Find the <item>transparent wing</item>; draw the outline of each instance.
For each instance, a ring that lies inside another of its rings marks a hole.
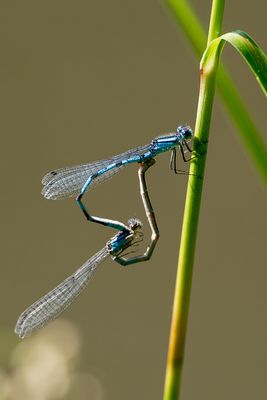
[[[120,162],[128,159],[133,156],[140,156],[150,150],[151,146],[149,143],[149,145],[141,146],[105,160],[102,160],[91,163],[71,167],[61,168],[50,172],[43,177],[42,182],[44,186],[42,190],[42,195],[49,199],[63,199],[69,197],[76,196],[80,193],[82,188],[90,176],[94,175],[99,171],[106,168],[111,164]],[[105,181],[121,170],[125,166],[116,166],[111,170],[107,171],[94,179],[88,189],[90,189]]]
[[[76,170],[68,171],[70,170],[65,171],[57,170],[56,173],[55,178],[50,180],[43,188],[41,193],[45,198],[55,200],[65,199],[66,198],[76,196],[80,193],[82,188],[90,176],[94,174],[96,170],[89,168],[77,168]],[[120,166],[101,175],[95,178],[89,186],[88,190],[96,186],[100,183],[105,181],[110,178],[115,174],[124,167]],[[109,165],[109,163],[106,163],[101,165],[101,166],[98,170],[103,168]]]
[[[20,316],[15,327],[15,332],[20,336],[18,337],[23,338],[32,334],[32,332],[46,325],[49,321],[54,319],[66,309],[75,299],[78,296],[88,283],[98,265],[106,259],[109,254],[107,247],[105,247],[84,263],[74,274],[70,276],[51,291],[38,300],[23,312]]]

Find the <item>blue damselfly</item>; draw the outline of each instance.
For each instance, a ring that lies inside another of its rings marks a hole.
[[[76,200],[87,219],[94,222],[120,230],[125,230],[125,225],[120,222],[94,216],[90,214],[82,201],[82,197],[87,190],[108,179],[118,172],[127,165],[134,163],[141,163],[153,159],[158,155],[167,151],[172,151],[170,166],[173,171],[177,174],[176,161],[176,149],[179,148],[184,161],[190,161],[185,158],[184,148],[191,152],[192,151],[188,145],[187,141],[192,139],[192,129],[188,126],[179,126],[176,132],[160,136],[156,138],[149,144],[132,149],[120,154],[107,159],[71,167],[62,168],[52,171],[45,175],[42,181],[43,186],[42,195],[48,199],[62,199],[73,196],[77,196]]]

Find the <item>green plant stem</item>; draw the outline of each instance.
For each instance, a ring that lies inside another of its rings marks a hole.
[[[223,15],[224,11],[224,1],[218,0],[214,0],[213,3],[211,13],[209,31],[207,43],[208,46],[212,40],[220,36],[222,27],[222,20],[221,18],[217,18],[217,16],[222,15]]]
[[[186,331],[188,316],[194,257],[196,244],[198,223],[206,157],[204,153],[202,156],[196,158],[191,162],[184,217],[181,240],[178,264],[178,270],[176,284],[172,318],[165,384],[164,395],[164,400],[178,400],[180,391],[182,367],[183,366]],[[211,116],[215,90],[216,76],[219,56],[213,64],[209,66],[208,70],[201,70],[199,99],[195,130],[195,137],[197,142],[206,143],[208,139]],[[223,17],[224,0],[213,0],[209,33],[209,38],[214,38],[219,35]],[[205,146],[201,146],[199,151],[203,151]]]

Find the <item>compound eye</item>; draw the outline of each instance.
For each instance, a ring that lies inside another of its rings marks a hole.
[[[190,126],[179,126],[177,129],[177,133],[184,139],[188,139],[192,137],[193,135],[192,128],[191,130]]]

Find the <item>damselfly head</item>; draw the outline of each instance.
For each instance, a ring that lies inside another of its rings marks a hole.
[[[107,243],[107,247],[109,252],[112,256],[116,256],[120,255],[129,247],[134,245],[142,240],[143,236],[142,228],[142,224],[140,220],[136,218],[131,218],[128,222],[128,228],[121,231],[116,235]]]
[[[192,138],[193,134],[193,132],[189,125],[183,125],[182,126],[178,126],[176,131],[178,136],[179,140],[187,140]]]
[[[142,222],[139,219],[135,218],[130,218],[128,221],[128,227],[132,230],[134,231],[141,230],[143,226]]]
[[[139,219],[135,218],[130,218],[128,221],[128,225],[132,232],[131,237],[131,246],[136,244],[142,241],[144,235],[142,230],[143,226],[142,222]]]
[[[129,231],[128,240],[131,243],[128,245],[132,246],[135,245],[143,240],[143,230],[142,232],[143,225],[141,221],[139,219],[135,218],[130,218],[128,221],[128,226],[131,230],[131,234]]]

